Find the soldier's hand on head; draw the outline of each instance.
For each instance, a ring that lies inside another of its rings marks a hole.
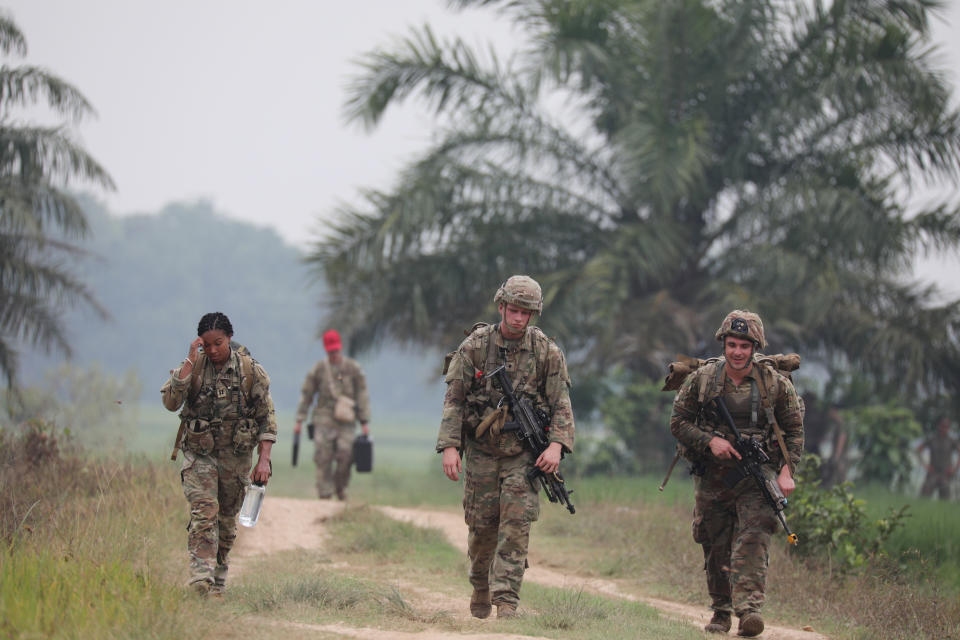
[[[191,361],[195,363],[198,355],[199,349],[202,345],[203,341],[199,336],[190,343],[188,351],[188,357]]]
[[[730,459],[732,458],[741,459],[740,455],[729,441],[719,436],[714,436],[709,443],[709,447],[713,455],[719,459]]]
[[[458,481],[459,475],[462,471],[462,465],[459,453],[456,447],[446,447],[442,453],[442,464],[445,475],[453,481]]]

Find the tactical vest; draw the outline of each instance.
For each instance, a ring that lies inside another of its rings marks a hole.
[[[782,375],[792,382],[791,373],[800,367],[800,356],[794,353],[773,355],[755,354],[753,362],[758,381],[751,384],[750,419],[750,427],[747,431],[751,433],[759,422],[761,408],[774,441],[766,444],[769,450],[779,448],[785,463],[791,466],[790,459],[783,437],[783,433],[776,420],[772,403],[769,397],[769,388],[777,375]],[[698,402],[702,408],[709,406],[713,399],[722,395],[725,379],[725,359],[718,357],[705,360],[679,355],[678,360],[668,365],[669,372],[665,380],[663,391],[678,390],[689,375],[697,376]],[[682,444],[678,443],[678,454],[695,463],[700,462],[686,450]],[[708,431],[714,430],[715,425],[703,424],[704,429]],[[697,418],[698,422],[707,419],[702,412]],[[801,413],[805,410],[801,400]]]
[[[495,410],[503,395],[494,385],[491,379],[485,379],[479,384],[479,376],[487,374],[506,363],[506,354],[500,352],[494,337],[498,324],[476,323],[466,334],[471,335],[481,329],[480,343],[473,351],[484,353],[483,361],[477,379],[465,388],[465,409],[463,419],[463,430],[472,436],[482,420]],[[546,380],[541,378],[541,373],[547,369],[544,360],[547,356],[549,339],[539,328],[531,327],[531,350],[520,353],[516,361],[516,371],[508,371],[508,376],[518,393],[530,399],[534,406],[542,410],[549,416],[551,412],[545,401],[544,385]],[[505,433],[497,435],[491,434],[484,439],[491,453],[498,455],[515,455],[524,449],[514,433]],[[532,396],[524,389],[531,378],[536,381],[536,395]],[[532,356],[533,360],[532,374],[520,377],[528,361]],[[456,351],[447,355],[443,369],[444,376]]]
[[[252,450],[259,436],[259,428],[251,414],[249,400],[255,376],[254,360],[245,347],[237,346],[234,350],[237,355],[240,375],[239,384],[233,383],[229,390],[231,401],[223,412],[217,406],[214,386],[204,386],[204,374],[209,361],[205,353],[200,352],[193,366],[189,388],[180,416],[185,425],[183,448],[205,456],[216,449],[233,448],[237,454]]]

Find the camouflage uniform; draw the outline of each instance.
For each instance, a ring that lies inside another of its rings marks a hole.
[[[569,395],[570,383],[562,350],[536,326],[528,326],[523,337],[515,340],[505,339],[500,332],[500,324],[477,326],[452,355],[446,371],[447,388],[436,450],[440,452],[449,447],[456,447],[464,457],[464,510],[468,533],[469,580],[476,591],[490,591],[492,605],[516,606],[526,563],[530,528],[539,515],[539,496],[526,477],[535,461],[532,453],[524,448],[514,432],[494,434],[492,429],[477,440],[475,431],[481,420],[495,409],[502,395],[482,376],[504,364],[519,397],[526,397],[550,417],[549,440],[560,443],[565,452],[571,452],[574,438],[574,421]]]
[[[800,400],[790,380],[754,356],[753,367],[738,387],[725,375],[725,360],[711,360],[687,377],[676,396],[670,425],[671,431],[685,449],[685,456],[696,464],[693,537],[703,548],[708,589],[714,610],[743,616],[749,613],[758,613],[763,605],[770,535],[780,526],[774,513],[751,478],[744,478],[731,488],[724,481],[726,475],[735,470],[734,460],[718,460],[709,449],[709,440],[718,435],[733,443],[733,433],[710,409],[714,397],[722,396],[742,436],[760,440],[771,460],[770,467],[764,469],[768,479],[774,480],[784,461],[766,410],[768,405],[783,432],[787,450],[793,467],[798,463],[803,449],[803,420]]]
[[[952,472],[954,468],[953,459],[955,453],[960,451],[960,442],[948,433],[941,433],[937,431],[926,438],[920,446],[920,450],[926,448],[929,452],[929,469],[921,489],[921,496],[930,497],[936,491],[940,499],[950,500],[950,482],[952,478]]]
[[[330,498],[334,493],[343,498],[350,479],[356,422],[342,422],[334,419],[335,394],[344,395],[354,400],[357,420],[363,425],[370,421],[370,406],[368,388],[363,370],[355,360],[344,356],[338,365],[328,361],[319,361],[305,379],[296,416],[297,422],[303,422],[315,395],[317,400],[312,419],[315,429],[314,435],[315,447],[314,460],[317,466],[316,486],[320,498]],[[328,372],[332,375],[332,393]]]
[[[277,441],[277,427],[273,403],[269,390],[269,378],[262,366],[250,358],[252,382],[244,384],[242,377],[241,357],[234,348],[219,373],[205,356],[196,364],[199,370],[180,381],[180,367],[176,368],[161,390],[163,404],[170,412],[182,408],[180,415],[187,425],[182,442],[184,460],[181,470],[182,487],[191,509],[187,546],[191,559],[191,584],[203,582],[221,588],[225,585],[228,568],[228,555],[237,536],[237,519],[252,464],[252,452],[260,441]],[[199,377],[199,386],[194,381],[195,375]]]

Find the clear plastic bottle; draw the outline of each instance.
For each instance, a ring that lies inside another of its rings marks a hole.
[[[247,486],[241,509],[239,515],[239,523],[244,526],[249,527],[254,527],[259,518],[265,494],[265,486],[261,483],[256,482]]]

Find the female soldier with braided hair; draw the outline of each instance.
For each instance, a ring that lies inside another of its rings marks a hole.
[[[181,472],[182,487],[190,506],[190,520],[188,528],[188,550],[191,560],[191,576],[188,584],[201,594],[223,594],[228,568],[227,558],[236,538],[237,518],[246,485],[251,481],[266,484],[271,473],[270,461],[271,447],[277,439],[277,428],[268,375],[244,348],[231,342],[233,327],[225,314],[214,311],[203,316],[198,325],[197,338],[190,343],[188,354],[161,389],[163,404],[170,411],[181,409],[181,437],[176,444],[184,450],[184,460]],[[258,447],[259,460],[251,472],[253,447]]]

